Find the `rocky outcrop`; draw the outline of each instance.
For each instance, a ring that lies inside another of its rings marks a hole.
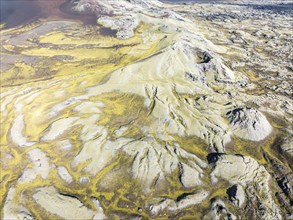
[[[37,189],[35,194],[33,195],[33,199],[44,209],[50,213],[54,214],[68,220],[75,219],[93,219],[98,220],[106,218],[103,212],[103,208],[100,205],[99,201],[95,199],[92,200],[95,206],[95,211],[88,208],[76,198],[63,194],[58,193],[54,187],[47,187],[43,188]]]
[[[201,192],[197,192],[184,195],[180,196],[177,200],[173,200],[168,198],[167,199],[163,199],[159,202],[155,204],[151,204],[149,207],[150,212],[152,216],[156,216],[163,213],[167,211],[172,212],[180,211],[181,210],[188,207],[193,206],[200,203],[208,197],[209,193],[205,191],[199,191]]]
[[[217,198],[213,198],[211,201],[211,208],[209,212],[203,216],[203,219],[206,220],[213,219],[218,220],[222,219],[229,220],[236,220],[237,218],[236,216],[232,214],[221,199]]]
[[[180,17],[168,9],[161,7],[162,3],[157,0],[134,0],[130,1],[124,0],[117,1],[113,0],[81,0],[77,1],[73,0],[68,3],[70,8],[74,11],[79,13],[86,14],[91,13],[96,15],[98,23],[103,26],[111,29],[117,31],[116,36],[121,39],[126,39],[130,38],[134,36],[134,31],[138,26],[141,21],[143,21],[142,17],[137,15],[144,14],[151,15],[157,17],[163,16],[170,17],[174,16]]]
[[[283,155],[289,158],[289,161],[293,161],[293,138],[289,137],[284,139],[278,147],[280,151],[281,151]]]
[[[245,192],[242,186],[240,185],[232,185],[227,191],[227,193],[231,202],[235,205],[239,207],[242,207],[244,204],[246,200],[246,197]]]
[[[91,219],[100,220],[106,218],[102,207],[97,199],[93,198],[91,201],[96,210],[93,210],[87,207],[77,198],[71,195],[62,194],[58,192],[56,188],[52,187],[45,187],[43,188],[38,188],[31,198],[26,195],[22,194],[21,196],[23,204],[33,201],[44,210],[46,211],[48,216],[58,216],[59,218],[71,220],[74,219]],[[14,202],[17,200],[15,190],[14,188],[11,188],[6,199],[3,210],[3,219],[7,220],[16,219],[23,219],[34,220],[36,219],[33,214],[28,211],[24,206],[25,205],[20,205]]]
[[[121,19],[110,17],[100,17],[97,22],[107,28],[109,28],[112,30],[117,31],[116,36],[121,39],[127,39],[134,36],[134,30],[138,27],[139,23],[139,21],[135,18],[134,17],[129,15],[129,16],[126,17],[126,16],[119,18]]]
[[[283,210],[286,210],[286,216],[292,216],[293,214],[293,209],[292,205],[293,197],[293,174],[292,169],[291,169],[287,166],[282,164],[281,161],[276,158],[272,157],[270,154],[265,152],[265,157],[268,163],[267,166],[273,171],[272,176],[275,180],[279,188],[278,192],[276,194],[278,201]]]
[[[252,108],[243,107],[239,107],[239,108],[234,109],[226,114],[229,120],[230,125],[233,132],[238,137],[253,141],[260,141],[266,138],[272,131],[272,127],[264,115],[260,112],[259,111]]]
[[[263,166],[258,164],[255,160],[247,156],[237,155],[216,154],[209,155],[209,159],[210,163],[215,167],[211,174],[212,181],[215,183],[220,179],[223,179],[227,181],[232,185],[236,184],[240,185],[246,189],[245,191],[248,195],[248,200],[254,203],[255,201],[254,207],[257,207],[255,217],[263,219],[281,219],[282,217],[279,209],[277,205],[274,201],[269,184],[271,180],[271,176],[270,175]]]

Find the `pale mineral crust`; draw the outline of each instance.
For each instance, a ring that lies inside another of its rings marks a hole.
[[[93,25],[87,25],[75,20],[56,18],[43,18],[28,25],[12,28],[1,28],[1,170],[0,174],[1,180],[1,219],[98,219],[270,219],[292,219],[293,184],[292,161],[293,144],[292,63],[292,10],[292,1],[255,2],[246,0],[234,2],[171,4],[153,0],[71,0],[64,6],[70,13],[95,15],[97,22]]]

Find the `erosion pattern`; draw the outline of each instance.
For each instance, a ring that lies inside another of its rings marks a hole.
[[[81,0],[67,3],[73,12],[96,14],[97,26],[86,26],[76,21],[44,19],[19,28],[1,29],[1,219],[147,219],[151,218],[194,219],[292,219],[292,108],[292,48],[286,42],[290,41],[290,28],[283,22],[291,22],[286,15],[275,15],[283,25],[270,27],[273,13],[269,11],[258,12],[241,6],[185,5],[178,6],[163,4],[155,0]],[[223,18],[223,12],[236,16]],[[243,12],[249,11],[261,21]]]

